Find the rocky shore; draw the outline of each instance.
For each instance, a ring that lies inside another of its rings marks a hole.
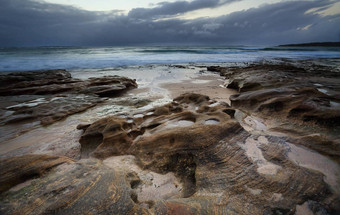
[[[48,153],[38,153],[31,149],[16,147],[3,154],[0,160],[0,214],[253,214],[339,214],[340,206],[340,74],[337,68],[300,62],[296,64],[288,63],[275,64],[271,63],[223,67],[219,66],[200,67],[200,73],[216,73],[223,79],[221,86],[210,78],[194,80],[188,88],[188,81],[161,85],[175,96],[171,102],[117,115],[109,115],[88,123],[78,123],[77,130],[67,131],[78,141],[71,143],[67,137],[55,143]],[[0,76],[1,118],[1,127],[11,126],[22,128],[22,132],[4,133],[2,146],[11,147],[7,139],[19,136],[13,144],[18,144],[23,132],[37,132],[40,126],[50,126],[71,118],[78,112],[90,113],[94,106],[107,102],[110,97],[130,98],[126,93],[137,87],[136,81],[128,78],[111,76],[83,80],[74,78],[65,70],[16,73]],[[126,99],[123,103],[148,107],[148,103]],[[175,69],[190,70],[189,66],[182,66]],[[23,123],[34,127],[20,127]],[[71,149],[68,144],[76,147]]]
[[[75,113],[84,111],[103,101],[103,97],[117,96],[129,89],[136,88],[137,84],[135,81],[127,78],[115,76],[105,76],[101,78],[91,78],[85,81],[71,78],[70,73],[65,70],[48,70],[50,71],[14,73],[0,76],[0,96],[4,96],[8,102],[19,102],[27,101],[27,102],[7,107],[6,117],[0,123],[6,123],[6,124],[29,120],[34,121],[39,121],[43,125],[51,124],[66,117]],[[38,95],[39,99],[31,100]],[[4,102],[3,105],[9,104]]]

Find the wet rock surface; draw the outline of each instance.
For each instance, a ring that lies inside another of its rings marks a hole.
[[[243,119],[249,123],[249,115],[263,119],[267,125],[265,129],[276,133],[300,138],[298,143],[326,155],[330,156],[339,162],[340,144],[339,140],[340,136],[340,74],[337,68],[331,67],[302,63],[297,66],[286,64],[275,65],[269,64],[255,65],[239,68],[208,67],[208,70],[218,72],[223,76],[227,78],[226,87],[236,89],[241,93],[231,96],[230,100],[233,107],[245,113]]]
[[[63,149],[59,156],[52,153],[54,147],[57,155],[59,140],[49,146],[50,155],[35,154],[13,157],[19,149],[0,159],[0,214],[252,214],[336,214],[340,212],[339,106],[340,76],[336,68],[302,63],[298,64],[261,64],[233,67],[207,67],[211,71],[218,72],[226,79],[226,87],[236,89],[239,93],[230,97],[231,106],[221,100],[215,101],[204,95],[189,93],[181,95],[168,104],[141,111],[108,116],[93,122],[79,124],[77,134],[71,129],[66,140],[80,137],[79,142]],[[73,110],[86,110],[87,106],[95,105],[106,97],[117,96],[122,92],[136,86],[135,82],[129,79],[114,76],[84,80],[74,79],[64,70],[16,74],[0,77],[1,92],[9,95],[0,97],[7,103],[2,106],[2,123],[10,125],[39,119],[42,124],[50,124],[71,114]],[[135,100],[123,98],[114,102],[136,107],[150,104],[150,100]]]
[[[73,161],[66,157],[51,156],[45,155],[25,155],[27,156],[15,157],[7,159],[1,159],[0,162],[1,171],[0,186],[0,192],[6,191],[10,188],[29,180],[41,176],[50,169],[64,163],[70,163]]]
[[[0,94],[1,100],[0,121],[1,125],[8,124],[38,121],[43,125],[47,125],[64,118],[70,115],[84,111],[104,101],[106,97],[111,97],[118,96],[130,89],[138,87],[135,81],[127,78],[116,76],[106,76],[98,78],[90,78],[86,80],[75,79],[71,77],[70,73],[65,70],[49,70],[46,71],[18,72],[0,76]]]
[[[99,214],[292,214],[308,211],[314,213],[334,214],[339,211],[339,164],[318,153],[318,159],[334,166],[328,172],[314,166],[303,165],[305,161],[299,157],[301,151],[309,155],[310,151],[299,146],[301,138],[263,134],[252,131],[238,121],[239,112],[225,103],[211,100],[206,96],[195,94],[185,94],[176,98],[172,103],[125,117],[110,116],[89,124],[82,124],[77,127],[84,131],[80,139],[82,159],[78,161],[66,160],[62,157],[34,157],[48,163],[40,168],[49,170],[27,182],[28,177],[19,181],[24,183],[17,185],[9,184],[0,196],[0,212],[11,214],[82,214],[86,213]],[[13,180],[18,177],[14,170],[19,164],[11,161],[21,159],[20,165],[28,169],[39,167],[26,156],[1,160],[5,165],[10,167],[7,173],[4,167],[0,169],[0,175],[10,175]],[[50,161],[54,165],[47,165]]]
[[[100,161],[88,159],[77,162],[69,161],[53,168],[46,174],[40,178],[34,178],[22,188],[15,187],[0,198],[5,200],[1,201],[0,210],[1,214],[86,214],[90,213],[97,214],[133,214],[138,212],[142,215],[143,209],[136,208],[130,196],[129,185],[125,179],[125,176],[103,165]],[[23,160],[23,165],[30,169],[33,164],[30,162],[25,162],[26,157],[17,158]],[[46,157],[41,159],[41,162],[50,162],[53,158]]]

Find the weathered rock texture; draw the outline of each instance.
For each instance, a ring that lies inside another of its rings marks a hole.
[[[1,196],[0,211],[1,214],[133,214],[137,213],[142,214],[143,209],[136,207],[130,196],[129,183],[125,180],[125,176],[105,166],[99,160],[83,160],[76,163],[63,158],[45,156],[33,155],[29,157],[26,156],[15,158],[21,160],[21,166],[26,179],[33,179],[22,186],[16,187]],[[45,168],[51,164],[52,169],[40,178],[35,178],[30,174],[32,170],[40,166],[38,172]],[[17,174],[18,170],[7,171],[5,182],[8,182],[7,178],[17,179],[22,176]],[[8,167],[12,167],[16,168],[18,165],[9,161],[5,161]],[[37,164],[31,160],[39,162],[43,164]],[[64,159],[64,164],[62,165]]]
[[[281,135],[287,135],[300,138],[299,143],[334,158],[339,162],[340,151],[340,73],[331,67],[312,65],[302,63],[299,67],[288,64],[272,65],[273,64],[254,65],[242,68],[209,67],[208,70],[218,72],[228,79],[227,87],[239,90],[239,94],[234,95],[230,98],[233,108],[237,108],[248,115],[257,116],[262,119],[270,121],[268,130],[281,133]]]
[[[235,110],[226,104],[211,101],[208,97],[196,94],[186,94],[176,98],[172,103],[127,118],[109,117],[97,121],[92,124],[78,126],[85,131],[80,140],[83,159],[77,162],[69,161],[52,169],[42,177],[34,179],[29,183],[17,185],[10,184],[0,196],[0,212],[11,214],[83,214],[87,213],[98,214],[294,214],[297,208],[305,206],[312,212],[336,213],[339,209],[339,192],[338,181],[331,183],[325,179],[322,172],[302,167],[288,156],[290,149],[286,137],[279,137],[249,133],[234,118]],[[8,173],[1,167],[0,175],[11,175],[11,170],[18,165],[10,160],[2,160],[10,165]],[[20,166],[30,169],[33,162],[22,156]],[[55,160],[63,161],[63,158],[52,158],[53,163],[58,164]],[[291,138],[289,143],[294,143],[295,139]],[[11,178],[18,177],[16,173]]]
[[[46,172],[50,169],[64,163],[70,163],[72,162],[69,158],[65,157],[52,156],[44,155],[28,155],[26,156],[18,157],[14,157],[7,159],[1,159],[0,162],[1,173],[0,184],[0,192],[3,192],[16,185],[24,182],[33,178],[42,176]]]
[[[107,97],[117,96],[129,89],[137,87],[136,81],[127,78],[116,76],[106,76],[98,78],[90,78],[87,80],[73,79],[68,71],[62,70],[49,70],[47,71],[19,72],[0,76],[0,96],[5,103],[0,106],[2,107],[0,119],[0,124],[5,124],[34,121],[40,121],[42,125],[47,125],[64,118],[75,113],[81,112],[96,105],[101,102]]]

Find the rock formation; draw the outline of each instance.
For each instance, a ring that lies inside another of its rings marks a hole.
[[[39,121],[43,125],[47,125],[73,114],[84,111],[94,106],[103,101],[107,97],[117,96],[129,89],[137,87],[136,81],[127,78],[116,76],[106,76],[98,78],[90,78],[86,80],[75,79],[71,77],[70,73],[64,70],[49,70],[46,71],[18,72],[0,76],[0,96],[4,102],[1,106],[2,107],[0,121],[1,124],[7,124],[31,121]]]
[[[208,70],[218,72],[227,78],[227,87],[237,89],[240,93],[232,96],[230,99],[233,107],[244,113],[244,118],[253,116],[258,117],[266,121],[268,131],[274,133],[280,133],[281,136],[292,136],[300,139],[298,143],[331,157],[339,162],[340,144],[340,81],[340,72],[331,67],[302,64],[298,67],[292,65],[286,64],[273,65],[269,64],[262,65],[253,65],[242,68],[209,67]]]
[[[6,214],[146,214],[294,214],[298,211],[305,209],[318,214],[336,213],[339,209],[339,171],[334,163],[335,171],[328,172],[318,168],[299,165],[305,161],[294,153],[301,151],[311,153],[297,146],[302,139],[290,136],[275,136],[253,132],[242,127],[238,119],[240,112],[224,103],[216,102],[203,95],[193,94],[184,94],[169,104],[124,118],[112,116],[101,119],[91,124],[77,126],[84,131],[80,140],[82,153],[82,160],[72,161],[64,158],[34,155],[15,158],[0,161],[8,168],[0,168],[1,181],[7,184],[0,196],[0,212]],[[24,170],[22,174],[16,173],[15,168],[20,166]],[[37,168],[42,170],[35,174],[29,174],[32,170]],[[320,160],[328,158],[321,155]],[[43,164],[35,164],[35,160]],[[20,164],[14,160],[21,160]],[[24,183],[15,185],[29,179]]]

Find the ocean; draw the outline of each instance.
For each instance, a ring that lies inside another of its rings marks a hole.
[[[70,70],[79,69],[94,69],[113,68],[129,66],[156,64],[206,63],[251,62],[257,61],[281,59],[281,58],[297,60],[306,59],[322,59],[326,58],[333,59],[340,59],[340,47],[258,47],[244,46],[222,47],[210,47],[156,46],[150,47],[48,47],[26,48],[0,48],[0,72],[22,71],[56,69],[66,69]]]

